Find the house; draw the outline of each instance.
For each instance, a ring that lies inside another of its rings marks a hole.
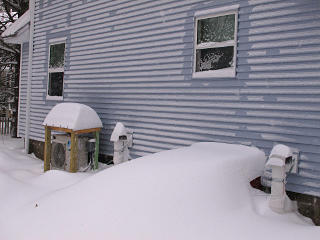
[[[6,31],[3,36],[10,42],[20,43],[22,47],[22,70],[20,86],[19,135],[34,144],[44,141],[44,130],[42,123],[46,115],[52,107],[61,102],[76,102],[86,104],[96,110],[105,125],[101,135],[100,151],[106,155],[112,155],[113,147],[109,140],[116,122],[121,122],[134,131],[134,145],[130,152],[133,158],[167,149],[183,146],[199,141],[214,141],[238,143],[257,146],[268,154],[273,146],[278,143],[288,145],[300,153],[297,174],[290,174],[286,190],[320,197],[320,0],[232,0],[210,1],[192,0],[188,1],[176,0],[133,0],[99,1],[81,0],[31,0],[30,10]]]

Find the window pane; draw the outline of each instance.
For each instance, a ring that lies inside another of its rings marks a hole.
[[[234,39],[235,21],[235,16],[233,13],[232,15],[228,15],[210,18],[198,20],[197,33],[197,44],[208,42],[221,42]]]
[[[196,72],[206,71],[211,70],[215,70],[219,69],[228,68],[233,66],[233,62],[234,48],[233,46],[229,47],[215,48],[204,49],[200,49],[196,51]]]
[[[64,62],[65,44],[63,43],[59,44],[50,45],[50,55],[49,68],[63,68],[64,66]]]
[[[58,72],[54,73],[49,73],[49,78],[48,95],[51,96],[62,96],[63,90],[63,81],[64,73],[62,72]]]

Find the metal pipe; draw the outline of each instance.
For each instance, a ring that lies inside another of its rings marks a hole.
[[[99,131],[96,131],[95,134],[95,148],[94,163],[94,169],[98,169],[98,165],[99,151]]]

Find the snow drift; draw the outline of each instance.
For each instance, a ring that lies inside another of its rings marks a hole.
[[[256,148],[236,145],[217,143],[197,143],[192,146],[163,152],[136,159],[107,169],[63,189],[28,202],[15,211],[6,219],[0,219],[0,239],[40,239],[117,239],[143,240],[172,239],[176,240],[197,239],[217,239],[222,240],[249,239],[286,239],[290,234],[290,239],[316,239],[320,232],[319,228],[311,227],[295,214],[277,215],[268,210],[266,195],[250,188],[249,181],[262,173],[265,160],[265,154]],[[57,182],[65,173],[57,175],[58,171],[49,171],[38,178],[43,182],[56,178]]]

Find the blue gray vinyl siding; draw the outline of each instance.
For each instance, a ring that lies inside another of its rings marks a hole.
[[[134,131],[134,146],[131,150],[131,157],[136,157],[164,150],[191,144],[198,141],[218,141],[254,145],[262,149],[268,154],[274,144],[282,143],[300,150],[299,174],[290,176],[287,186],[289,190],[320,196],[320,62],[320,0],[293,0],[217,1],[139,0],[94,1],[68,0],[42,1],[36,0],[31,111],[31,139],[44,140],[44,131],[42,123],[48,111],[59,102],[46,100],[49,40],[56,38],[66,37],[66,54],[64,96],[64,101],[84,103],[95,109],[103,121],[104,126],[101,138],[101,151],[112,156],[113,148],[109,140],[115,122],[120,121]],[[218,78],[198,79],[192,78],[194,25],[194,11],[226,6],[239,3],[237,74],[235,78]]]
[[[19,103],[18,132],[18,136],[20,137],[24,137],[25,135],[26,114],[26,110],[27,90],[28,68],[28,63],[29,43],[24,43],[22,44],[21,45],[21,74],[20,78],[19,95]]]

